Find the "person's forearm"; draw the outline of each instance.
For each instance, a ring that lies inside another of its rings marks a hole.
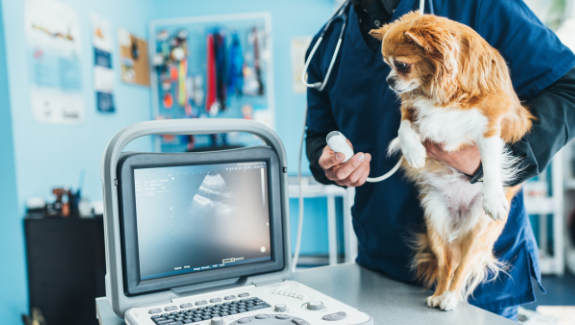
[[[544,171],[554,156],[575,134],[575,69],[572,69],[560,79],[529,100],[525,104],[536,118],[531,131],[521,140],[510,146],[512,156],[521,158],[521,172],[518,176],[510,185],[516,185],[522,183]],[[480,167],[471,182],[481,181],[483,173]]]
[[[310,163],[310,169],[315,179],[319,182],[326,185],[335,185],[335,182],[329,180],[325,174],[325,172],[319,165],[319,159],[325,146],[327,145],[326,140],[327,133],[319,133],[308,130],[306,132],[306,152],[308,159]]]

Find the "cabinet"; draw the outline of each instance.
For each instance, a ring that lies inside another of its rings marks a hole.
[[[99,217],[86,219],[72,218],[34,218],[29,216],[24,219],[27,259],[29,298],[29,306],[39,308],[43,314],[48,324],[56,324],[61,325],[74,324],[97,325],[94,299],[105,295],[105,257],[103,219]]]

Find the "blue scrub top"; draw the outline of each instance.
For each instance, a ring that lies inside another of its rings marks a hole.
[[[348,22],[340,52],[325,90],[321,92],[315,89],[308,89],[308,129],[317,132],[341,131],[350,139],[356,152],[366,152],[372,155],[370,178],[382,175],[395,165],[397,158],[386,158],[386,149],[391,140],[396,137],[400,120],[399,99],[389,88],[385,80],[391,69],[383,62],[381,52],[374,53],[368,46],[361,35],[357,16],[351,5],[348,14]],[[503,55],[509,66],[514,87],[522,101],[529,99],[567,73],[575,64],[575,55],[558,40],[557,36],[543,25],[521,0],[490,0],[442,1],[434,0],[435,14],[466,24],[475,30]],[[379,271],[404,282],[413,282],[415,277],[409,266],[412,253],[405,242],[415,230],[423,231],[424,221],[416,189],[400,172],[385,181],[378,183],[367,183],[356,189],[355,204],[352,209],[353,225],[359,241],[359,254],[357,262],[365,267]],[[523,194],[519,193],[513,200],[505,229],[495,245],[495,255],[510,266],[506,274],[501,273],[496,280],[482,284],[470,299],[470,303],[490,310],[494,310],[534,301],[535,297],[531,277],[535,278],[541,288],[537,245],[524,207]],[[308,78],[311,83],[322,81],[333,54],[342,25],[339,20],[327,32],[309,67]],[[406,13],[418,9],[419,0],[402,0],[395,11],[392,21]],[[318,35],[312,40],[312,46],[317,41]]]

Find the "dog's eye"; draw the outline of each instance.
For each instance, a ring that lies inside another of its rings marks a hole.
[[[400,62],[396,62],[396,64],[395,65],[398,70],[402,71],[406,71],[408,68],[409,67],[408,64]]]

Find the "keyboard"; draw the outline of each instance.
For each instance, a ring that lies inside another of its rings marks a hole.
[[[195,302],[195,305],[199,307],[191,308],[194,304],[190,303],[183,304],[179,306],[174,305],[165,307],[163,311],[171,311],[173,312],[160,314],[163,310],[159,309],[150,309],[148,313],[153,314],[150,319],[157,325],[176,325],[191,324],[211,319],[215,317],[220,317],[234,315],[271,307],[271,305],[256,297],[253,297],[237,300],[235,296],[227,296],[223,298],[229,301],[218,303],[223,300],[220,298],[210,300],[211,305],[207,305],[208,301],[204,300]]]
[[[285,281],[257,286],[253,284],[240,287],[208,292],[192,295],[184,295],[157,303],[130,308],[125,314],[125,321],[127,325],[182,325],[186,324],[201,325],[319,325],[350,324],[373,325],[373,321],[369,316],[358,310],[295,281],[285,280]]]

